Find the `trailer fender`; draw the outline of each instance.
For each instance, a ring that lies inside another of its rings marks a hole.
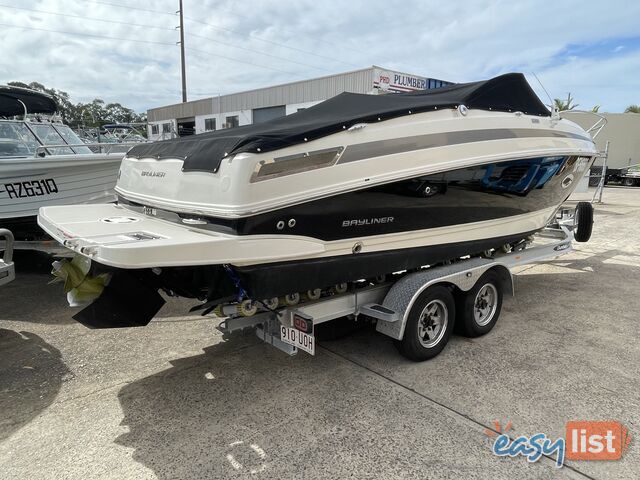
[[[383,300],[382,305],[400,314],[401,320],[394,322],[377,321],[376,331],[398,340],[403,338],[408,315],[414,302],[422,292],[431,286],[438,284],[448,285],[455,290],[466,291],[470,290],[485,272],[492,269],[496,271],[502,280],[502,286],[505,293],[513,294],[513,279],[510,270],[504,265],[492,259],[476,258],[461,262],[412,273],[405,276],[396,282],[391,288]]]

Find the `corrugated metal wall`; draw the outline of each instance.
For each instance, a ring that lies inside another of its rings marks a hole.
[[[148,110],[148,121],[157,121],[190,117],[212,113],[212,99],[208,98],[162,107]]]
[[[242,110],[323,100],[344,92],[367,93],[371,91],[373,87],[374,67],[345,73],[244,92],[199,100],[148,110],[148,121],[158,121],[224,112],[232,112]]]

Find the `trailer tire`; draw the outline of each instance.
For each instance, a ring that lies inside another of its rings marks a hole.
[[[402,340],[396,341],[396,345],[400,353],[407,358],[414,361],[422,361],[430,359],[438,355],[444,348],[448,342],[454,327],[455,315],[455,303],[451,291],[443,285],[436,285],[428,288],[420,294],[411,307],[408,316]]]
[[[468,292],[461,292],[457,299],[457,310],[456,329],[457,333],[467,337],[478,337],[489,333],[494,327],[500,316],[503,298],[503,284],[501,279],[497,272],[490,270],[481,276],[473,287]]]
[[[624,178],[622,184],[623,182],[623,185],[628,187],[632,187],[636,185],[636,180],[633,178]]]
[[[574,219],[576,226],[574,234],[574,237],[577,242],[587,242],[591,237],[593,226],[593,206],[587,202],[579,202],[576,207]]]

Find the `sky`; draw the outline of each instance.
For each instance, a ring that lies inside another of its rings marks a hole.
[[[225,94],[379,65],[384,68],[456,82],[480,80],[511,71],[523,72],[545,103],[550,103],[537,78],[552,98],[566,97],[570,91],[582,110],[601,105],[600,112],[622,112],[629,104],[640,104],[640,2],[629,1],[555,0],[461,0],[457,1],[405,0],[401,2],[370,0],[184,0],[187,88],[189,100]],[[108,102],[119,102],[141,113],[149,108],[181,102],[178,0],[95,0],[0,0],[0,85],[10,81],[37,82],[69,93],[73,102],[89,102],[98,96]]]

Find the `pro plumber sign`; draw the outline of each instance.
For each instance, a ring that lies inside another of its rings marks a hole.
[[[407,92],[428,89],[427,78],[396,72],[377,69],[375,72],[373,84],[374,88],[385,92]]]

